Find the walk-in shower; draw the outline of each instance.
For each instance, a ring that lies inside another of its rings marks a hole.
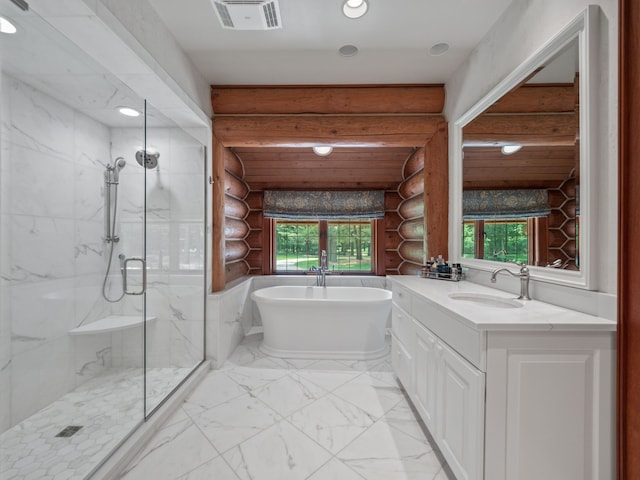
[[[39,17],[39,9],[49,11],[36,2],[26,11],[19,11],[10,1],[0,0],[0,16],[15,18],[21,31],[0,41],[0,146],[0,399],[0,479],[63,478],[83,480],[156,411],[203,361],[206,278],[205,153],[202,141],[211,133],[207,124],[186,132],[144,99],[144,92],[132,90],[100,65],[100,55],[89,55],[82,49],[97,47],[89,41],[81,48],[58,31],[59,24]],[[119,115],[116,105],[127,105],[142,113],[138,118]],[[90,31],[93,17],[76,17]],[[162,179],[158,172],[158,151],[162,152]],[[137,151],[144,168],[135,161]]]

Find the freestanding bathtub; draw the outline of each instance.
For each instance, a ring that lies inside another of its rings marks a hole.
[[[269,355],[284,358],[350,359],[363,360],[378,358],[384,355],[387,349],[385,341],[386,328],[391,311],[391,292],[380,288],[352,287],[278,286],[257,290],[251,294],[258,308],[264,328],[264,339],[260,348]]]

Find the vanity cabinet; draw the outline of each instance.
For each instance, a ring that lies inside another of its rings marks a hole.
[[[476,307],[454,307],[447,294],[457,287],[434,285],[445,293],[442,302],[438,302],[435,294],[424,294],[427,285],[445,283],[418,279],[406,280],[392,281],[393,301],[392,328],[392,363],[398,378],[458,480],[599,480],[614,477],[614,423],[615,323],[538,302],[510,315],[522,322],[507,321],[508,313],[486,315]],[[411,280],[420,282],[413,290]]]
[[[407,392],[415,408],[438,444],[443,455],[458,479],[482,479],[483,457],[482,437],[484,433],[484,373],[471,364],[422,324],[395,303],[392,318],[392,363],[397,376]],[[393,293],[408,296],[408,292],[396,289]]]

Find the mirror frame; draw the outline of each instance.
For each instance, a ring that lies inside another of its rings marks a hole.
[[[559,52],[577,38],[579,43],[580,133],[580,229],[578,249],[580,257],[580,271],[530,266],[531,279],[585,289],[594,289],[595,253],[594,243],[597,223],[595,204],[596,190],[595,175],[596,167],[591,165],[591,159],[596,149],[596,110],[597,100],[595,95],[597,82],[597,47],[598,6],[591,5],[499,83],[458,119],[450,124],[451,153],[450,180],[450,250],[453,261],[467,267],[488,271],[505,266],[504,262],[462,257],[462,226],[463,128],[506,94],[526,79],[541,65]]]

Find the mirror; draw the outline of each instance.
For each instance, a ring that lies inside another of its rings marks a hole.
[[[595,10],[590,8],[509,76],[452,126],[454,144],[452,172],[453,248],[461,264],[487,270],[495,268],[508,261],[524,262],[531,266],[532,278],[589,288],[589,242],[592,220],[589,198],[590,187],[589,162],[592,138],[589,128],[590,82],[590,57],[596,52],[590,48],[589,22],[594,22]]]

